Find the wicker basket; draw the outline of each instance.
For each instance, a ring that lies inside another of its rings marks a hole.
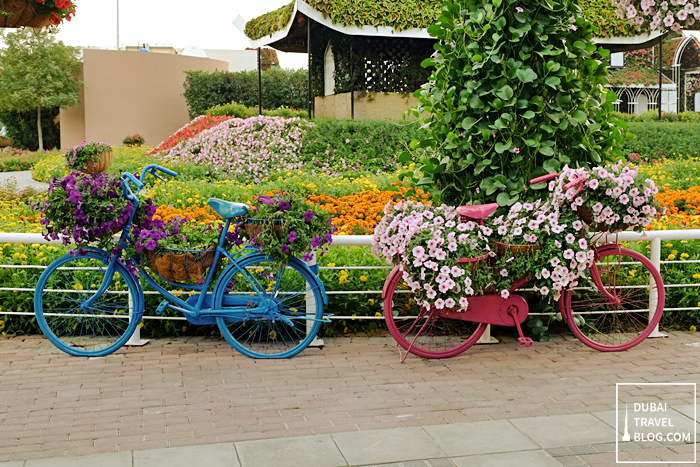
[[[47,26],[50,22],[50,15],[39,15],[37,12],[37,6],[35,2],[24,0],[5,0],[0,5],[0,9],[5,12],[12,14],[9,16],[0,16],[0,27],[6,27],[11,28],[24,27],[41,28]]]
[[[86,167],[80,171],[87,174],[92,173],[100,173],[104,172],[112,165],[113,159],[113,150],[105,151],[100,154],[100,160],[96,163],[90,162],[86,163]]]
[[[579,206],[577,209],[578,217],[579,215],[580,220],[589,225],[592,230],[599,232],[618,232],[624,229],[615,226],[610,226],[603,224],[593,223],[593,215],[590,209],[586,206]]]
[[[535,251],[542,249],[540,245],[532,244],[521,244],[523,245],[508,244],[500,242],[495,242],[496,253],[500,256],[504,256],[509,253],[515,256],[523,256],[531,254]]]
[[[282,234],[282,220],[278,219],[256,219],[248,218],[245,222],[244,227],[251,241],[259,242],[258,238],[262,230],[262,224],[272,221],[275,223],[274,228],[275,233],[279,236],[283,235]]]
[[[206,251],[188,250],[172,250],[160,255],[156,255],[151,252],[147,253],[148,264],[151,270],[164,279],[173,282],[184,282],[188,280],[199,282],[203,280],[207,270],[213,264],[215,249],[205,250]]]
[[[13,142],[14,141],[10,138],[8,138],[0,136],[0,148],[4,148],[12,146]]]

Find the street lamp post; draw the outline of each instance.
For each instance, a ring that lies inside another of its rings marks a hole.
[[[117,8],[116,13],[117,35],[117,42],[116,47],[118,51],[119,49],[119,24],[119,0],[116,0],[116,4]]]

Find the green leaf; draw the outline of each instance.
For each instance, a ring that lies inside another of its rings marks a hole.
[[[523,114],[523,118],[530,119],[534,118],[535,117],[535,113],[533,111],[529,110]]]
[[[561,82],[560,78],[555,76],[550,76],[545,79],[545,84],[549,86],[554,87],[560,84]]]
[[[406,152],[402,152],[399,156],[398,160],[400,161],[398,162],[410,162],[412,159],[412,157],[410,153]]]
[[[524,83],[528,83],[533,81],[537,78],[537,74],[530,68],[526,68],[528,69],[519,69],[516,71],[516,75],[520,81]]]
[[[554,152],[552,148],[550,147],[540,147],[539,152],[540,153],[546,156],[553,156],[554,154]]]
[[[581,124],[584,124],[587,120],[587,115],[584,111],[580,110],[576,110],[573,114],[572,117],[575,121]]]
[[[509,142],[505,143],[499,142],[495,144],[495,151],[499,154],[501,154],[508,150],[511,146]]]
[[[423,178],[417,182],[417,185],[421,186],[428,185],[432,185],[433,183],[433,182],[432,178],[426,177]]]
[[[417,147],[419,143],[419,141],[415,139],[410,142],[409,147],[413,150],[415,150]]]
[[[474,109],[478,110],[484,107],[484,103],[483,102],[479,97],[478,95],[474,94],[470,97],[469,102],[469,106]]]
[[[472,117],[466,117],[462,122],[462,128],[466,131],[470,130],[475,123],[476,123],[476,119]]]
[[[510,206],[514,204],[518,199],[519,198],[518,196],[512,197],[508,194],[506,192],[502,192],[497,195],[496,202],[501,206]]]
[[[508,101],[512,98],[514,93],[513,89],[509,86],[505,85],[497,92],[497,96],[504,100]]]
[[[558,160],[554,159],[547,159],[543,164],[543,168],[548,172],[558,172],[560,168],[560,164]]]

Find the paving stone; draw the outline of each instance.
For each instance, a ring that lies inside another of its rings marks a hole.
[[[132,467],[132,452],[117,452],[119,453],[99,454],[77,457],[59,457],[40,459],[31,459],[26,461],[25,467],[93,467],[97,466],[102,467]]]
[[[462,457],[458,457],[451,459],[457,467],[510,467],[514,466],[523,467],[561,467],[562,465],[559,461],[551,457],[544,450],[491,454]]]
[[[205,465],[208,467],[241,467],[233,443],[222,444],[191,446],[152,450],[140,451],[133,452],[133,467],[158,467],[162,466],[175,467],[191,467],[194,465]]]
[[[455,467],[455,465],[450,459],[446,458],[442,459],[430,459],[425,461],[428,466],[429,467]]]
[[[571,456],[566,456],[556,457],[555,459],[561,463],[562,465],[567,466],[582,465],[583,463],[579,457],[570,455]]]
[[[23,461],[12,461],[8,462],[0,462],[0,467],[24,467],[25,462]]]
[[[574,414],[570,415],[557,415],[549,417],[526,418],[512,420],[511,423],[534,440],[538,444],[544,448],[597,443],[613,441],[616,435],[615,430],[591,414]]]
[[[429,458],[448,457],[422,428],[415,427],[409,428],[400,428],[333,434],[333,439],[347,461],[351,465],[360,465],[374,463],[398,462],[424,459]]]
[[[312,436],[251,441],[243,441],[235,444],[241,467],[345,467],[347,463],[329,435]]]
[[[540,448],[509,422],[505,420],[490,421],[476,422],[424,427],[425,431],[432,437],[440,448],[450,457],[480,454],[527,450]]]
[[[568,446],[568,449],[576,455],[589,454],[593,454],[599,452],[598,450],[593,447],[589,445],[580,445],[576,446]]]
[[[554,448],[549,448],[544,450],[550,455],[554,457],[564,456],[568,456],[571,455],[571,451],[568,450],[567,447],[558,447]]]

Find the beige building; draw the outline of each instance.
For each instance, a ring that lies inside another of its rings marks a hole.
[[[147,145],[157,145],[189,122],[188,110],[183,96],[185,75],[183,71],[190,70],[213,71],[217,70],[228,71],[229,63],[224,61],[164,53],[130,52],[126,51],[85,49],[83,53],[84,70],[82,79],[84,83],[78,107],[60,110],[62,149],[87,141],[93,140],[114,145],[119,145],[125,136],[140,133],[145,139]]]

